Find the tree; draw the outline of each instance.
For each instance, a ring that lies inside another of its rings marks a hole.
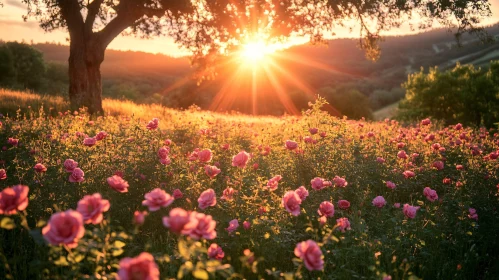
[[[13,85],[15,77],[15,72],[12,53],[5,43],[4,45],[0,45],[0,86],[7,87],[9,87]]]
[[[499,61],[492,61],[488,70],[483,70],[472,65],[463,65],[457,64],[455,68],[444,72],[439,71],[437,67],[431,68],[428,73],[424,73],[423,69],[418,73],[410,75],[404,86],[406,90],[406,98],[400,103],[399,118],[407,120],[418,120],[429,117],[442,120],[447,124],[461,123],[470,125],[492,127],[494,123],[499,121],[499,78]]]
[[[6,45],[12,54],[14,70],[15,70],[15,76],[16,86],[22,89],[39,90],[42,86],[45,75],[45,64],[43,58],[43,54],[29,45],[23,43],[13,42],[8,42]]]
[[[60,27],[68,31],[70,40],[69,73],[70,80],[69,95],[73,109],[84,106],[88,107],[90,113],[102,112],[101,99],[101,81],[100,66],[104,58],[106,48],[115,37],[124,32],[145,37],[164,34],[171,36],[181,46],[192,52],[193,63],[202,69],[209,70],[222,57],[237,49],[240,44],[258,38],[269,42],[281,40],[292,34],[310,36],[312,42],[320,41],[326,33],[332,32],[335,26],[340,25],[346,20],[354,18],[360,24],[361,47],[365,48],[369,56],[376,57],[380,54],[377,45],[379,32],[399,25],[414,14],[419,14],[422,19],[420,28],[428,28],[434,20],[447,25],[455,24],[458,34],[468,31],[475,32],[482,30],[477,26],[481,17],[490,15],[490,5],[487,0],[426,0],[367,0],[363,1],[351,0],[177,0],[115,0],[21,0],[28,5],[27,17],[32,16],[38,19],[42,28],[49,32]],[[209,71],[200,71],[202,76],[208,75]]]

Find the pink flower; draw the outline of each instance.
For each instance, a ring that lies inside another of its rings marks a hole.
[[[159,124],[159,120],[158,118],[154,118],[147,124],[146,128],[149,130],[154,130],[158,128]]]
[[[134,224],[138,225],[142,225],[143,224],[148,213],[147,211],[135,211],[134,214],[134,218],[133,220]]]
[[[432,201],[438,200],[438,196],[436,191],[431,189],[432,188],[426,187],[425,186],[423,193],[429,201],[434,202]]]
[[[84,180],[84,172],[79,168],[75,168],[72,173],[69,177],[69,181],[73,183],[78,182],[83,182]]]
[[[444,178],[442,182],[444,183],[442,184],[450,184],[451,183],[451,179],[449,178]]]
[[[207,253],[209,258],[212,259],[222,260],[224,257],[224,252],[221,247],[216,244],[217,243],[212,243],[208,249]]]
[[[183,193],[178,189],[174,189],[173,194],[174,199],[179,199],[183,197]]]
[[[468,217],[471,219],[478,220],[478,216],[477,212],[475,208],[469,208],[469,213]]]
[[[405,177],[406,178],[410,178],[415,177],[415,173],[413,171],[407,170],[408,171],[404,171],[403,174]]]
[[[210,188],[201,193],[200,197],[198,199],[198,207],[203,210],[210,206],[215,206],[216,204],[216,195],[213,189]]]
[[[348,219],[348,218],[343,217],[336,220],[337,224],[336,225],[340,231],[344,232],[351,229],[349,220]]]
[[[190,214],[189,221],[184,227],[182,231],[182,234],[188,235],[192,238],[196,240],[203,238],[209,240],[216,238],[217,234],[215,230],[216,225],[216,221],[214,221],[211,215],[207,215],[200,213],[194,211]]]
[[[28,197],[29,187],[22,185],[18,185],[11,187],[13,188],[8,187],[4,189],[0,192],[0,215],[12,215],[17,213],[17,211],[24,211],[28,205]]]
[[[212,159],[212,154],[211,150],[207,149],[201,150],[203,151],[198,152],[198,160],[201,162],[205,162],[203,163],[210,162]]]
[[[386,184],[387,187],[391,189],[395,189],[396,188],[396,184],[390,181],[387,181]]]
[[[166,158],[162,158],[159,160],[161,164],[166,165],[170,165],[171,163],[171,159],[167,156]]]
[[[318,270],[323,270],[324,263],[322,251],[321,250],[317,243],[312,240],[308,240],[299,243],[295,246],[294,254],[304,262],[305,266],[309,271]]]
[[[461,125],[463,124],[459,123],[455,125],[454,128],[456,130],[461,130],[463,126]]]
[[[221,171],[217,166],[211,166],[207,165],[204,167],[206,175],[213,179],[214,177],[218,175]]]
[[[144,195],[145,199],[144,201],[143,199],[142,205],[147,206],[148,206],[149,210],[149,211],[153,212],[158,210],[162,207],[167,207],[174,202],[174,198],[167,193],[163,190],[159,188],[157,188]]]
[[[0,180],[3,180],[7,178],[7,175],[5,169],[0,169]]]
[[[333,179],[333,181],[336,187],[345,187],[349,184],[348,183],[344,178],[337,176],[336,175]]]
[[[309,195],[309,192],[308,191],[304,186],[300,186],[299,188],[294,191],[298,194],[298,195],[303,202]]]
[[[431,122],[429,118],[427,118],[423,120],[422,119],[421,124],[426,126],[427,125],[431,124]]]
[[[164,159],[168,158],[170,152],[170,148],[168,147],[162,147],[158,150],[157,154],[160,159]]]
[[[349,209],[350,205],[350,202],[346,200],[339,200],[338,203],[338,207],[343,210],[345,210]]]
[[[318,128],[310,128],[309,130],[310,134],[314,135],[318,133]]]
[[[276,190],[278,186],[278,182],[282,179],[282,176],[278,175],[270,179],[269,180],[267,184],[267,188],[271,191],[272,191]]]
[[[180,234],[184,227],[190,220],[190,214],[186,211],[180,208],[173,208],[169,213],[169,217],[163,217],[162,222],[163,220],[163,225],[168,228],[173,232],[179,234]]]
[[[385,161],[385,159],[381,157],[377,157],[376,161],[379,163],[384,163]]]
[[[229,201],[233,199],[233,195],[234,195],[236,191],[233,188],[230,187],[226,188],[223,192],[223,196],[220,198],[223,200],[229,200]]]
[[[107,178],[107,182],[111,188],[121,193],[125,193],[129,191],[128,190],[129,184],[121,177],[117,175],[113,175],[113,176]]]
[[[327,217],[325,216],[321,216],[319,219],[320,226],[322,227],[326,225],[327,221]]]
[[[400,203],[395,203],[394,206],[396,208],[400,208],[401,204],[400,206]]]
[[[378,196],[373,199],[372,204],[377,207],[380,208],[384,207],[386,204],[386,200],[382,197],[384,196]]]
[[[92,195],[87,195],[82,198],[78,203],[76,211],[77,211],[82,215],[83,219],[86,224],[92,223],[93,224],[99,224],[103,219],[103,212],[107,212],[110,208],[110,204],[108,200],[103,199],[99,193],[96,193]]]
[[[245,230],[249,230],[251,226],[251,223],[248,221],[244,221],[243,224],[243,226]]]
[[[35,171],[39,173],[44,172],[48,171],[47,170],[47,169],[43,164],[39,163],[37,163],[34,167]]]
[[[404,150],[400,150],[397,154],[397,157],[403,159],[407,159],[408,157],[405,151]]]
[[[78,246],[78,240],[84,236],[85,230],[83,224],[83,219],[82,215],[78,212],[73,210],[68,210],[64,212],[59,212],[52,215],[47,225],[42,229],[42,233],[45,239],[48,242],[53,245],[58,245],[63,244],[70,248],[74,248]]]
[[[77,169],[78,164],[77,162],[71,159],[66,159],[64,163],[64,167],[65,171],[71,173],[73,172],[76,167]]]
[[[456,165],[456,169],[459,170],[463,170],[464,169],[463,165]]]
[[[238,167],[241,168],[245,168],[250,158],[250,154],[244,151],[242,151],[236,155],[232,158],[232,166]]]
[[[315,177],[315,178],[311,180],[311,184],[312,188],[316,190],[320,190],[328,186],[329,186],[333,185],[330,183],[332,182],[326,181],[322,178],[318,177]]]
[[[415,218],[417,211],[421,208],[418,206],[412,206],[408,204],[404,204],[403,208],[403,212],[405,216],[412,219]]]
[[[432,165],[432,167],[437,168],[435,169],[440,170],[444,169],[444,163],[441,161],[435,161]]]
[[[232,232],[236,231],[239,226],[238,220],[236,219],[234,219],[229,222],[229,227],[225,229],[230,233],[234,233]]]
[[[127,257],[120,260],[119,265],[118,275],[117,280],[133,280],[137,279],[152,280],[160,280],[160,273],[157,265],[154,260],[154,258],[150,253],[144,252],[138,256],[134,258]]]
[[[96,140],[98,140],[99,141],[104,139],[108,136],[107,132],[103,131],[101,131],[95,136]]]
[[[299,196],[295,191],[290,191],[286,192],[282,199],[282,206],[290,213],[295,216],[298,216],[300,213],[300,205],[302,201]]]
[[[8,139],[7,143],[13,146],[17,146],[19,142],[19,139],[13,138],[8,138]]]
[[[294,141],[290,140],[286,140],[285,145],[286,149],[290,150],[294,150],[298,147],[298,143]]]
[[[327,201],[325,201],[320,204],[318,211],[317,211],[319,215],[329,217],[333,217],[334,215],[334,206],[331,202]]]
[[[90,147],[95,145],[97,141],[94,137],[86,137],[83,142],[84,145]]]

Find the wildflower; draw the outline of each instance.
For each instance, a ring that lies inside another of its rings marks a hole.
[[[127,257],[119,261],[118,280],[132,280],[136,279],[153,280],[160,280],[160,273],[157,265],[154,260],[154,258],[150,253],[144,252],[138,256],[134,258]]]
[[[321,203],[318,210],[318,214],[322,216],[331,217],[335,216],[334,215],[334,206],[331,202],[327,201],[325,201]]]
[[[121,193],[124,193],[128,192],[128,188],[129,186],[128,182],[124,180],[121,176],[115,175],[112,176],[107,178],[107,182],[111,188]]]
[[[27,208],[28,204],[28,199],[29,187],[22,185],[17,185],[10,188],[10,187],[3,189],[0,193],[0,215],[12,215],[17,213],[17,211],[23,211]]]
[[[215,243],[212,243],[208,249],[207,253],[209,258],[212,259],[222,260],[224,257],[224,252],[220,246]]]
[[[299,188],[294,191],[298,194],[298,195],[303,202],[307,197],[308,197],[309,193],[307,189],[303,186],[300,186]]]
[[[68,210],[64,212],[59,212],[52,215],[47,225],[42,229],[42,233],[46,241],[53,245],[58,245],[63,244],[70,248],[74,248],[78,246],[78,241],[84,236],[85,230],[83,224],[83,219],[82,215],[78,212],[73,210]]]
[[[234,219],[229,222],[229,227],[225,229],[230,233],[234,233],[232,232],[236,231],[239,226],[238,220],[236,219]]]
[[[404,204],[403,208],[403,212],[405,216],[412,219],[415,218],[417,211],[421,208],[418,206],[412,206],[408,204]]]
[[[290,140],[286,140],[285,145],[286,149],[290,150],[294,150],[298,147],[298,143],[294,141]]]
[[[216,195],[213,189],[209,188],[211,189],[205,190],[205,191],[201,193],[200,197],[198,199],[198,204],[199,208],[204,210],[205,209],[210,206],[215,206],[216,204]]]
[[[142,205],[147,206],[151,212],[159,210],[162,207],[167,207],[174,202],[174,198],[167,193],[163,190],[159,188],[157,188],[144,195],[145,199],[144,201],[143,199]]]
[[[282,199],[282,206],[290,213],[295,216],[298,216],[300,213],[300,205],[302,201],[301,200],[298,194],[297,195],[295,191],[290,191],[286,192]]]
[[[69,177],[69,181],[73,183],[78,182],[83,182],[84,180],[84,172],[79,168],[75,168]]]
[[[378,196],[373,199],[372,204],[378,208],[381,208],[385,206],[386,204],[386,200],[382,197],[384,196]]]
[[[337,224],[336,225],[340,231],[344,232],[351,229],[349,219],[345,217],[343,217],[336,220]]]
[[[174,232],[175,233],[180,234],[184,227],[190,220],[190,214],[186,211],[180,208],[175,208],[171,210],[170,209],[169,216],[167,217],[162,217],[163,225],[166,227],[170,229],[170,231]]]
[[[93,224],[99,224],[103,219],[103,212],[107,212],[110,208],[110,204],[108,200],[103,199],[99,193],[96,193],[92,195],[87,195],[82,198],[78,203],[76,211],[77,211],[82,215],[83,219],[86,224],[92,223]]]
[[[248,160],[249,162],[250,157],[249,153],[245,152],[246,151],[242,151],[236,155],[232,158],[232,166],[242,168],[246,167]]]
[[[158,128],[159,124],[159,120],[158,118],[154,118],[147,124],[146,128],[149,130],[154,130]]]
[[[295,246],[294,254],[304,262],[306,268],[311,271],[316,270],[323,270],[324,262],[323,258],[323,254],[320,248],[315,241],[311,240],[307,240],[299,243]]]

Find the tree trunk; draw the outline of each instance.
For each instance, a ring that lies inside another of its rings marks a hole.
[[[105,46],[95,38],[84,38],[88,36],[72,36],[70,43],[69,70],[69,97],[72,110],[77,110],[83,107],[87,107],[89,114],[103,114],[102,101],[102,88],[100,66],[104,59]]]

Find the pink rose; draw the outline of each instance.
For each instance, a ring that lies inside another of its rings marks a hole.
[[[345,217],[343,217],[336,220],[337,224],[336,225],[340,231],[344,232],[351,229],[349,219]]]
[[[211,166],[207,165],[204,167],[206,175],[213,179],[214,177],[218,175],[221,171],[217,166]]]
[[[413,171],[407,170],[403,172],[403,174],[405,177],[406,178],[410,178],[415,177],[415,173]]]
[[[7,178],[6,172],[5,169],[0,169],[0,180],[3,180]]]
[[[171,159],[167,156],[166,158],[162,158],[159,160],[161,164],[166,165],[170,165],[171,163]]]
[[[220,198],[223,200],[231,200],[233,199],[233,195],[234,195],[236,191],[233,188],[229,187],[227,188],[223,191],[223,196]]]
[[[146,128],[149,130],[154,130],[158,128],[159,124],[159,120],[158,118],[154,118],[147,124]]]
[[[84,145],[90,147],[95,145],[97,141],[94,137],[86,137],[83,142]]]
[[[302,201],[301,200],[298,194],[297,195],[295,191],[290,191],[286,192],[282,199],[282,206],[290,213],[295,216],[298,216],[300,213],[300,205]]]
[[[148,206],[150,212],[153,212],[158,210],[162,207],[167,207],[174,202],[174,198],[167,193],[163,190],[159,188],[157,188],[144,195],[145,199],[144,201],[143,199],[142,205],[147,206]]]
[[[330,183],[332,182],[326,181],[322,178],[318,177],[315,177],[315,178],[311,180],[311,184],[312,188],[316,190],[320,190],[328,186],[329,186],[333,185]]]
[[[322,227],[326,225],[327,223],[327,217],[325,216],[321,216],[319,219],[320,226]]]
[[[158,150],[157,154],[160,159],[165,159],[169,156],[170,150],[168,147],[162,147]]]
[[[338,207],[343,210],[345,210],[349,209],[350,205],[350,202],[346,200],[339,200],[338,203]]]
[[[463,165],[456,165],[456,169],[459,170],[463,170],[464,169]]]
[[[207,149],[204,149],[198,153],[198,160],[205,163],[210,162],[212,159],[212,154],[211,150]]]
[[[66,159],[64,163],[64,167],[65,171],[71,173],[73,172],[76,167],[77,169],[78,164],[77,162],[71,159]]]
[[[232,158],[232,166],[238,167],[241,168],[245,168],[250,158],[250,154],[244,151],[242,151],[236,155]]]
[[[397,157],[403,159],[407,159],[408,157],[405,151],[403,150],[402,150],[397,153]]]
[[[285,145],[286,149],[290,150],[294,150],[298,147],[298,143],[294,141],[290,140],[286,140]]]
[[[173,232],[178,234],[181,233],[184,228],[184,227],[190,220],[190,214],[186,211],[180,208],[173,208],[169,213],[169,217],[163,217],[162,222],[163,220],[163,225],[168,228]]]
[[[396,184],[390,181],[387,181],[386,184],[387,187],[391,189],[395,189],[396,188]]]
[[[236,231],[239,226],[238,220],[236,219],[234,219],[229,222],[229,227],[225,229],[230,233],[234,233],[232,232]]]
[[[157,265],[154,260],[154,258],[150,253],[144,252],[138,256],[134,258],[127,257],[120,260],[118,273],[117,280],[133,280],[137,279],[152,280],[160,280],[160,273]]]
[[[243,224],[243,226],[245,230],[249,230],[251,226],[251,223],[248,221],[244,221]]]
[[[47,169],[43,164],[39,163],[38,163],[34,166],[34,170],[39,173],[44,172],[48,171],[47,170]]]
[[[72,173],[69,177],[69,181],[73,183],[79,182],[83,182],[84,180],[84,172],[79,168],[75,168]]]
[[[17,213],[17,211],[23,211],[27,208],[28,204],[28,199],[29,187],[22,185],[17,185],[10,188],[10,187],[3,189],[0,193],[0,215],[12,215]]]
[[[68,210],[64,212],[59,212],[52,215],[47,225],[42,229],[42,233],[45,239],[48,242],[53,245],[58,245],[63,244],[70,248],[74,248],[78,246],[78,240],[84,236],[85,230],[83,224],[83,219],[82,215],[78,212],[73,210]]]
[[[309,192],[308,191],[304,186],[300,186],[299,188],[294,191],[298,194],[298,195],[303,202],[309,195]]]
[[[203,238],[209,240],[216,238],[217,234],[215,230],[216,225],[216,221],[214,221],[211,215],[207,215],[200,213],[194,211],[190,214],[189,221],[184,227],[182,231],[182,234],[188,235],[192,238],[196,240]]]
[[[381,157],[377,157],[376,161],[379,163],[384,163],[385,161],[385,159]]]
[[[477,212],[475,208],[469,208],[469,213],[468,217],[471,219],[478,220],[478,216]]]
[[[384,207],[386,204],[386,200],[382,197],[384,196],[378,196],[374,198],[372,202],[373,206],[380,208]]]
[[[212,243],[208,249],[207,253],[209,258],[212,259],[222,260],[224,257],[224,252],[221,247],[216,244],[217,243]]]
[[[183,193],[178,189],[176,189],[173,191],[173,195],[174,199],[179,199],[183,197]]]
[[[267,188],[271,191],[272,191],[276,190],[278,186],[278,182],[282,179],[282,176],[278,175],[270,179],[269,180],[267,184]]]
[[[103,131],[101,131],[95,136],[96,140],[100,141],[104,139],[108,136],[107,132]]]
[[[107,182],[111,188],[121,193],[125,193],[129,191],[128,190],[129,184],[121,177],[117,175],[113,175],[113,176],[107,178]]]
[[[331,202],[327,201],[325,201],[321,203],[318,210],[318,214],[322,216],[331,217],[335,216],[334,215],[334,206]]]
[[[400,206],[400,203],[395,203],[394,206],[396,208],[400,208],[401,204]]]
[[[148,212],[146,211],[135,211],[134,214],[134,218],[133,220],[134,224],[138,225],[142,225],[145,221],[145,217],[147,216]]]
[[[309,130],[310,134],[314,135],[318,133],[318,128],[310,128]]]
[[[201,193],[200,197],[198,199],[198,207],[203,210],[210,206],[215,206],[216,204],[216,195],[213,189],[209,188],[211,189],[205,190],[205,191]]]
[[[421,124],[426,126],[427,125],[431,124],[431,122],[429,118],[427,118],[423,120],[422,119]]]
[[[444,169],[444,163],[441,161],[435,161],[432,165],[432,167],[437,168],[435,169],[440,170]]]
[[[7,143],[13,146],[17,146],[19,142],[19,139],[13,138],[8,138],[8,139]]]
[[[405,216],[412,219],[415,218],[417,211],[417,210],[421,208],[418,206],[412,206],[408,204],[404,204],[403,208],[403,212]]]
[[[333,181],[336,187],[345,187],[349,184],[348,183],[344,178],[337,176],[336,175],[333,179]]]
[[[324,261],[323,260],[323,255],[321,250],[317,243],[312,240],[309,240],[298,243],[295,248],[294,254],[304,262],[305,266],[309,271],[318,270],[323,270]]]
[[[438,200],[438,196],[436,191],[431,189],[432,188],[426,187],[425,186],[423,193],[429,201],[434,202],[432,201]]]
[[[103,219],[103,212],[109,211],[110,205],[108,200],[103,199],[99,193],[96,193],[92,195],[87,195],[82,198],[78,203],[76,211],[77,211],[83,216],[83,221],[87,224],[91,223],[94,224],[99,224]]]

